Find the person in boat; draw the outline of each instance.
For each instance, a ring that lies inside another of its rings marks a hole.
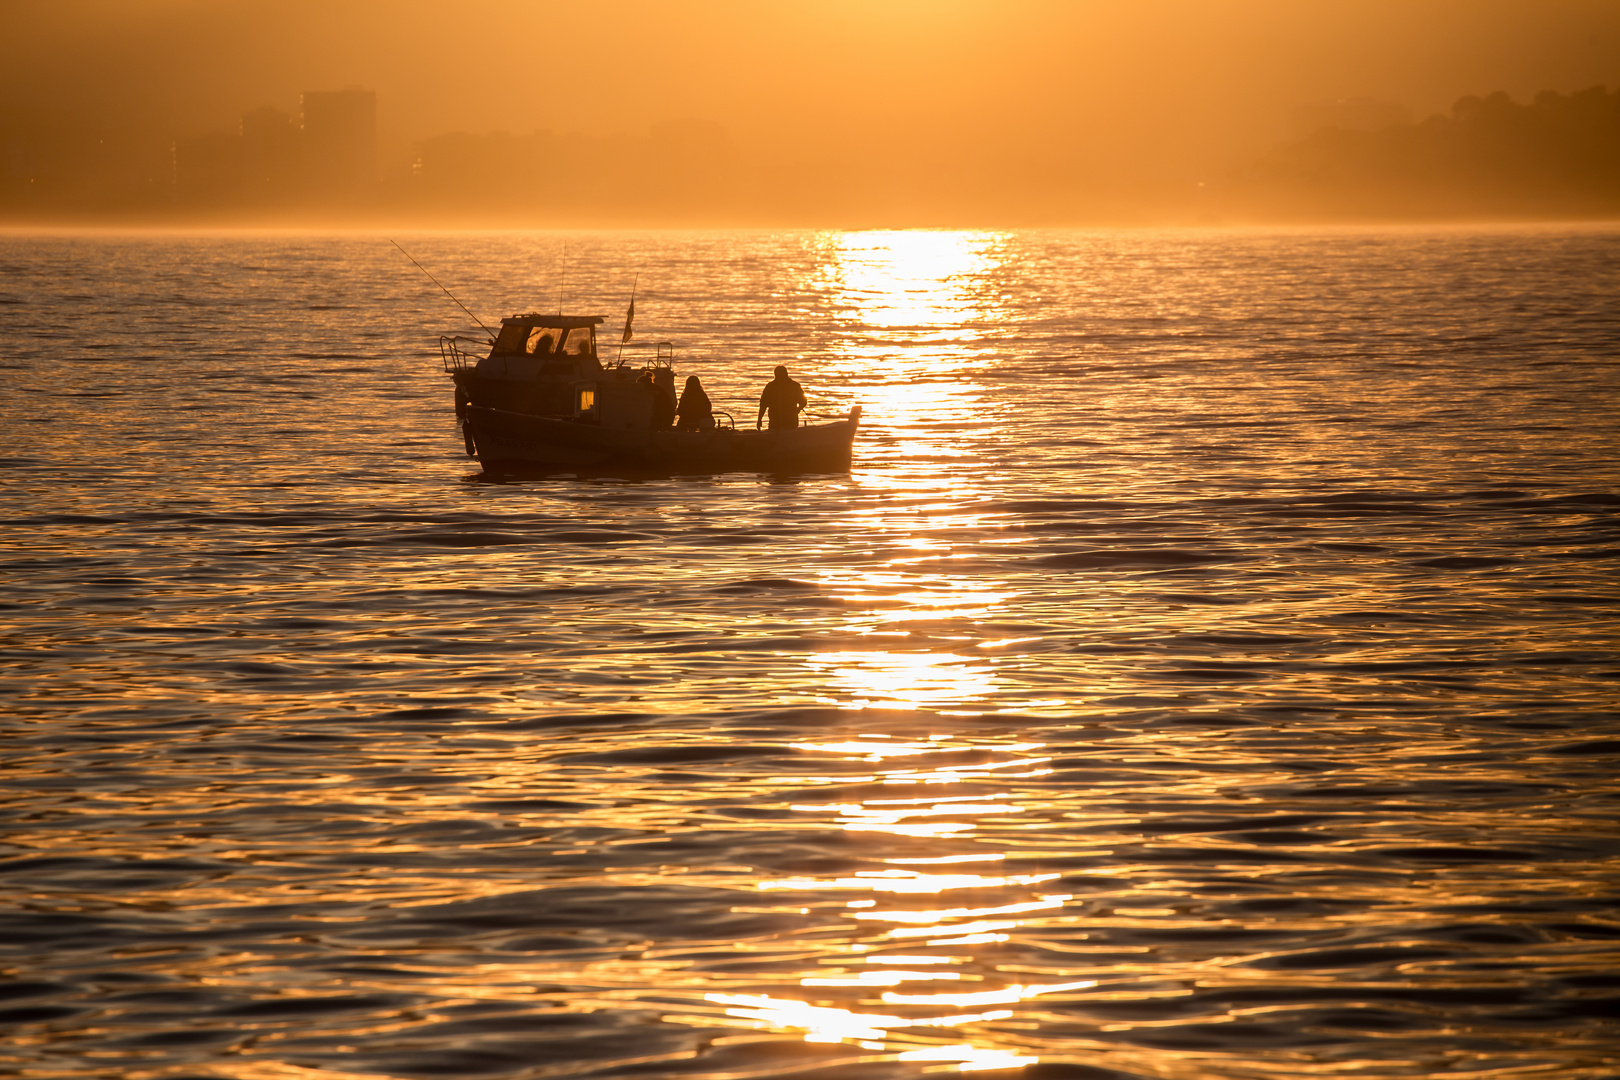
[[[684,430],[706,430],[715,427],[712,405],[697,376],[693,375],[687,378],[676,412],[678,418],[677,427]]]
[[[770,429],[789,429],[798,427],[798,415],[807,405],[805,395],[799,383],[789,377],[787,367],[778,365],[774,370],[774,379],[765,388],[761,395],[756,425],[757,430],[768,413]]]
[[[643,371],[636,381],[637,385],[644,385],[652,395],[651,427],[657,431],[670,427],[676,414],[676,406],[671,393],[656,383],[652,371],[648,369]]]

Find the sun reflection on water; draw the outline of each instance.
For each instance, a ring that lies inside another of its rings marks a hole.
[[[891,647],[833,650],[803,655],[801,660],[835,696],[829,702],[855,707],[899,707],[951,711],[970,709],[997,696],[999,656],[970,645],[977,624],[994,619],[996,608],[1017,594],[1003,589],[963,587],[935,574],[919,580],[917,574],[891,568],[869,572],[859,578],[829,581],[829,592],[855,607],[847,619],[850,633]],[[940,649],[938,627],[945,622],[960,622],[963,633],[950,636],[967,641]],[[915,634],[904,626],[928,622],[928,631]],[[901,537],[896,545],[915,551],[915,539]],[[891,560],[891,567],[904,564],[904,558]]]
[[[977,577],[940,573],[937,565],[953,557],[952,533],[981,530],[986,524],[971,441],[961,435],[998,408],[976,376],[996,335],[1010,332],[1010,317],[998,285],[1010,239],[1002,233],[970,231],[829,233],[819,240],[823,257],[817,285],[837,315],[829,378],[857,387],[876,429],[897,435],[883,442],[878,465],[858,477],[862,485],[894,497],[867,499],[851,511],[866,534],[883,538],[890,550],[862,570],[822,573],[826,593],[849,605],[848,633],[871,640],[871,648],[849,647],[808,654],[801,661],[828,692],[825,702],[853,708],[898,707],[946,712],[975,711],[1002,691],[998,666],[1007,660],[993,649],[1009,641],[1005,633],[979,634],[974,626],[990,622],[1018,593]],[[947,624],[960,625],[961,632],[939,632]]]
[[[1041,983],[1003,969],[977,951],[1002,945],[1021,929],[1060,919],[1072,895],[1039,888],[1061,877],[1058,873],[1006,873],[1007,851],[962,847],[987,841],[987,822],[1002,830],[1031,808],[1010,789],[923,798],[870,798],[789,804],[792,810],[861,836],[892,836],[895,842],[950,845],[936,850],[867,851],[887,866],[825,875],[805,874],[754,881],[756,891],[805,895],[804,904],[826,910],[810,897],[831,892],[849,895],[840,913],[852,935],[796,980],[807,995],[803,1000],[770,993],[707,992],[704,1002],[723,1007],[725,1024],[795,1035],[810,1043],[850,1045],[874,1053],[872,1060],[930,1063],[926,1070],[967,1071],[1017,1068],[1039,1060],[1008,1036],[1017,1028],[1017,1007],[1037,997],[1090,990],[1094,980]],[[1042,771],[1041,743],[935,736],[902,738],[871,732],[851,737],[798,742],[794,748],[873,770],[811,781],[832,786],[929,777],[940,783],[980,782]],[[932,1035],[940,1029],[949,1029],[949,1042]]]
[[[811,889],[822,890],[841,889],[913,894],[935,894],[951,889],[980,888],[1033,884],[1052,879],[1060,875],[1017,875],[1001,877],[974,875],[920,875],[897,871],[863,871],[852,877],[824,878],[807,877],[763,880],[755,886],[761,890]],[[966,911],[942,913],[941,917],[957,917]],[[867,918],[869,913],[862,912],[856,917]]]
[[[784,352],[816,402],[867,408],[850,477],[478,482],[412,401],[449,402],[421,382],[418,308],[336,247],[210,253],[225,292],[183,266],[195,247],[119,241],[96,304],[74,302],[96,355],[55,363],[53,314],[99,249],[81,238],[60,258],[24,237],[13,314],[43,335],[9,359],[21,422],[48,403],[56,451],[19,460],[7,645],[7,1055],[17,1076],[346,1080],[363,1075],[882,1076],[1039,1064],[1043,1077],[1615,1076],[1612,784],[1602,623],[1614,472],[1588,402],[1603,399],[1613,342],[1614,238],[1534,238],[1561,268],[1541,276],[1488,238],[1387,237],[1139,242],[874,233],[772,242],[640,240],[599,265],[652,267],[672,326],[700,336],[726,397]],[[174,293],[163,373],[147,371],[156,293]],[[268,335],[205,332],[251,309]],[[192,438],[184,474],[169,468],[173,425]],[[481,240],[458,266],[512,266]],[[341,398],[355,423],[307,422]],[[327,283],[275,263],[345,268]],[[1448,307],[1461,281],[1489,302]]]
[[[836,317],[828,376],[843,385],[859,386],[865,410],[876,424],[905,435],[887,446],[883,455],[904,469],[947,460],[969,465],[975,451],[953,433],[1000,410],[974,372],[995,355],[997,336],[1011,332],[1000,285],[1009,237],[993,232],[877,231],[829,234],[821,241],[823,259],[815,289],[826,294]],[[899,486],[909,477],[893,469],[884,481]]]
[[[871,729],[798,742],[793,749],[839,763],[832,775],[783,778],[804,793],[789,809],[848,837],[876,867],[787,874],[754,880],[753,889],[783,897],[782,912],[837,912],[837,944],[797,977],[804,999],[715,987],[703,1001],[723,1008],[724,1024],[794,1034],[811,1043],[845,1043],[877,1054],[871,1059],[922,1063],[926,1071],[1008,1069],[1038,1061],[997,1025],[1032,998],[1087,989],[1092,982],[1040,983],[997,967],[993,953],[1022,929],[1061,919],[1073,896],[1052,884],[1062,875],[1007,866],[1007,852],[982,847],[1031,813],[1016,783],[1051,771],[1041,743],[934,735],[902,737]],[[792,655],[827,690],[827,702],[849,709],[897,708],[971,717],[998,697],[1002,647],[1034,639],[1010,634],[997,616],[1019,593],[992,579],[944,572],[960,532],[994,528],[962,433],[997,408],[976,376],[1009,320],[994,286],[1005,238],[989,233],[876,233],[831,236],[822,282],[839,314],[831,376],[860,387],[867,413],[898,436],[884,466],[857,477],[877,495],[850,510],[879,545],[864,568],[824,572],[820,585],[847,607],[844,647]],[[927,784],[928,797],[865,797],[854,792],[871,784],[893,791]]]
[[[704,1000],[726,1006],[725,1015],[747,1027],[785,1031],[801,1031],[806,1042],[833,1042],[850,1041],[870,1050],[887,1050],[892,1029],[951,1027],[1009,1017],[1010,1011],[909,1018],[888,1014],[862,1013],[847,1009],[826,1007],[764,995],[707,994]],[[965,1043],[921,1048],[901,1052],[898,1060],[933,1060],[957,1062],[963,1068],[1010,1067],[1004,1064],[986,1065],[988,1061],[1004,1062],[1017,1057],[1016,1064],[1032,1064],[1036,1058],[1021,1058],[1007,1051]],[[906,1058],[906,1054],[929,1056]]]
[[[868,327],[886,330],[903,329],[959,333],[961,328],[997,318],[1002,314],[1000,291],[991,285],[1009,239],[1005,234],[976,231],[879,231],[832,233],[826,241],[829,256],[822,271],[826,284],[831,286],[836,302]]]

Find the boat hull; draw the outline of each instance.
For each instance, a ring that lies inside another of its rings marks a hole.
[[[860,421],[858,408],[846,420],[773,431],[719,429],[698,431],[610,428],[560,417],[549,417],[470,404],[465,419],[479,463],[489,472],[550,471],[581,468],[669,473],[756,472],[845,472],[850,468],[853,442]]]

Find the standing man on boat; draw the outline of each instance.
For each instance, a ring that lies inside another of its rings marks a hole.
[[[762,419],[769,413],[769,428],[773,430],[780,428],[789,429],[798,427],[798,414],[808,405],[800,383],[790,378],[786,366],[777,366],[774,370],[775,378],[764,389],[760,398],[756,429],[760,428]]]

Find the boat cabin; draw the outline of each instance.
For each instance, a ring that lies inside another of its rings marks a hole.
[[[475,361],[458,338],[440,338],[445,367],[457,383],[457,415],[465,417],[468,405],[573,421],[610,429],[645,431],[670,426],[676,401],[672,344],[658,342],[656,357],[639,369],[599,363],[596,328],[606,320],[603,316],[576,316],[529,313],[504,318],[487,355]],[[650,376],[652,387],[638,380]]]
[[[672,420],[677,399],[673,366],[673,348],[667,341],[658,344],[657,358],[641,370],[619,367],[605,369],[598,375],[577,381],[573,388],[573,416],[576,421],[595,424],[608,429],[648,430],[656,426],[667,426]],[[651,374],[652,388],[639,380]],[[661,409],[657,403],[660,395],[665,404]]]
[[[476,374],[486,378],[530,380],[544,378],[577,379],[594,375],[601,370],[597,354],[596,327],[606,320],[604,316],[573,316],[530,313],[505,318],[488,356],[476,363]]]

